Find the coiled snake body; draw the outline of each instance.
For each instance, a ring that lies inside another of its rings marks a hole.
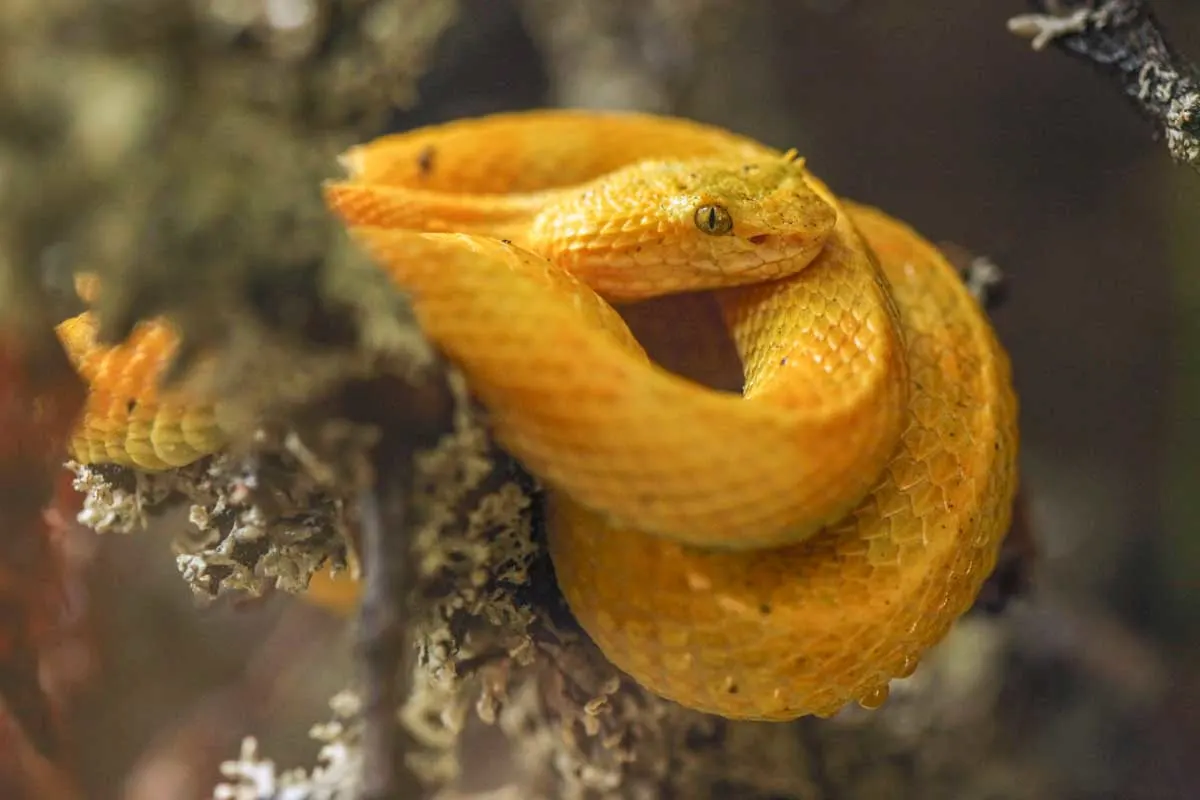
[[[906,675],[970,605],[993,566],[1010,521],[1016,485],[1016,406],[1008,360],[978,304],[940,253],[908,227],[873,209],[841,201],[793,156],[723,130],[677,119],[631,114],[541,110],[467,120],[380,139],[346,154],[350,179],[326,186],[327,202],[412,301],[423,331],[464,373],[501,443],[547,485],[548,540],[559,583],[576,617],[609,658],[647,688],[683,704],[733,718],[780,719],[834,712],[851,700],[878,705],[892,677]],[[93,391],[72,450],[80,461],[116,461],[155,470],[192,461],[224,444],[211,410],[151,395],[169,334],[148,327],[118,349],[95,348],[86,316],[61,325],[60,335]],[[746,384],[740,395],[708,388],[653,364],[609,302],[628,301],[699,290],[713,298],[743,363]]]

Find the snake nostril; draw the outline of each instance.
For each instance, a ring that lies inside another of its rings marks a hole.
[[[768,242],[772,237],[768,234],[759,234],[748,237],[748,241],[756,245],[760,245]]]

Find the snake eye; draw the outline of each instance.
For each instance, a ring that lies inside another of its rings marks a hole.
[[[707,204],[697,207],[694,216],[695,225],[704,233],[710,235],[724,235],[730,233],[733,227],[733,220],[727,209],[721,205]]]

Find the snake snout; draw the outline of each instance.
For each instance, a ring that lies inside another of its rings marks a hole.
[[[748,241],[756,245],[761,245],[770,243],[773,238],[771,234],[757,234],[748,237]]]

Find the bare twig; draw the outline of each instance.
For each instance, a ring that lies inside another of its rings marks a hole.
[[[412,552],[413,533],[422,522],[422,502],[414,459],[421,450],[430,447],[452,426],[453,400],[443,372],[430,370],[426,381],[409,385],[387,377],[370,382],[364,387],[351,387],[349,409],[351,417],[380,426],[380,437],[372,452],[370,484],[359,495],[360,547],[364,573],[364,590],[360,614],[360,640],[363,675],[363,760],[360,796],[365,800],[399,800],[404,782],[401,773],[407,743],[396,713],[408,689],[398,685],[399,677],[413,674],[409,658],[412,651],[402,612],[416,583]],[[409,401],[399,409],[396,397]]]
[[[407,521],[407,491],[412,475],[412,465],[406,460],[388,459],[377,472],[375,485],[363,491],[360,506],[366,581],[360,616],[364,683],[364,712],[362,795],[364,800],[391,800],[398,797],[398,767],[403,757],[396,715],[399,699],[397,680],[404,657],[405,638],[398,600],[407,596],[408,584],[403,559],[392,556],[395,538],[388,536],[393,525],[399,534]]]
[[[1052,45],[1096,65],[1116,82],[1127,96],[1159,127],[1173,158],[1200,171],[1200,78],[1194,65],[1178,55],[1170,45],[1146,0],[1117,0],[1078,2],[1063,0],[1035,0],[1031,3],[1038,13],[1014,17],[1008,22],[1009,31],[1031,39],[1035,51]]]

